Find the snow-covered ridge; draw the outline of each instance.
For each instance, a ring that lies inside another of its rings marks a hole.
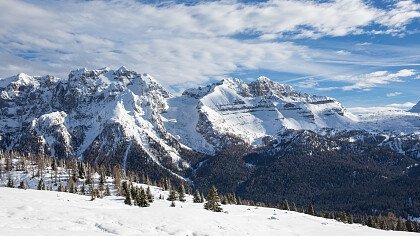
[[[116,70],[105,68],[94,70],[83,68],[71,71],[67,79],[62,79],[51,76],[32,76],[21,74],[4,79],[0,81],[0,140],[0,146],[6,150],[19,150],[27,152],[42,153],[58,157],[74,156],[97,162],[107,162],[120,163],[127,167],[132,162],[138,162],[138,156],[151,160],[165,169],[180,171],[189,164],[179,157],[179,146],[174,138],[165,130],[160,113],[168,109],[167,100],[170,94],[155,80],[149,74],[140,74],[122,67]],[[161,162],[165,159],[169,159],[165,167]]]
[[[420,101],[410,109],[409,112],[418,113],[420,113]]]
[[[333,98],[300,93],[288,85],[275,82],[265,77],[261,77],[250,83],[237,79],[229,78],[204,87],[187,89],[182,96],[172,97],[151,75],[138,73],[122,67],[116,70],[105,68],[94,70],[83,68],[71,71],[68,78],[63,79],[52,76],[32,76],[21,74],[0,80],[0,145],[2,149],[9,150],[15,149],[27,152],[43,153],[54,156],[65,157],[74,156],[99,163],[106,162],[119,163],[129,168],[133,166],[139,167],[149,160],[166,170],[180,174],[191,165],[187,157],[181,155],[182,150],[191,150],[212,155],[236,139],[255,147],[269,145],[276,140],[280,140],[286,130],[311,130],[322,134],[322,129],[347,130],[364,130],[397,134],[419,133],[420,121],[420,113],[406,112],[365,116],[355,116]]]

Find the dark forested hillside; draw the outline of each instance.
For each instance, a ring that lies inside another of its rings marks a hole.
[[[195,172],[194,179],[197,187],[206,189],[213,183],[217,185],[221,191],[230,192],[234,191],[241,197],[258,201],[279,204],[285,199],[296,202],[297,206],[304,206],[311,201],[320,210],[348,211],[353,213],[374,214],[385,214],[390,211],[394,211],[401,215],[420,215],[420,175],[416,160],[401,154],[396,153],[387,148],[364,144],[347,143],[309,133],[294,141],[279,145],[277,149],[262,150],[241,156],[236,151],[231,155],[226,151],[207,161]]]

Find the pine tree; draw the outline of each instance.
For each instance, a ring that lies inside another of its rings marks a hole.
[[[148,202],[147,196],[143,188],[140,188],[140,190],[138,194],[138,198],[137,202],[139,207],[148,207],[150,206],[149,201]]]
[[[291,207],[291,211],[297,211],[297,208],[295,202],[292,202]]]
[[[125,199],[124,203],[128,205],[132,205],[132,200],[130,191],[126,191],[125,195]]]
[[[366,225],[369,227],[376,228],[376,226],[374,221],[372,217],[373,216],[369,216],[367,220]]]
[[[42,178],[39,180],[39,181],[37,189],[40,190],[45,190],[45,184]]]
[[[183,184],[181,183],[178,189],[178,195],[179,201],[184,202],[186,201],[185,196],[185,189]]]
[[[349,224],[353,224],[354,223],[353,216],[352,214],[348,214],[347,216],[347,220]]]
[[[307,211],[306,213],[310,215],[313,215],[314,217],[315,213],[315,212],[312,202],[310,202],[308,206]]]
[[[69,178],[68,183],[68,188],[70,193],[77,193],[77,187],[73,179],[74,178]]]
[[[397,225],[395,230],[398,231],[405,231],[407,230],[405,225],[401,217],[399,219],[398,217]]]
[[[147,198],[149,203],[150,201],[150,203],[153,202],[153,196],[151,192],[150,188],[148,185],[146,192]]]
[[[111,194],[110,189],[108,183],[106,186],[104,195],[107,196],[111,196]]]
[[[8,178],[7,187],[12,188],[14,188],[14,182],[10,174],[9,174]]]
[[[290,209],[287,199],[285,199],[283,203],[283,210],[291,211],[290,210]]]
[[[21,181],[19,187],[17,188],[22,189],[26,190],[27,189],[27,185],[26,181]]]
[[[405,223],[406,229],[406,231],[413,232],[415,232],[415,226],[413,221],[409,220],[408,219]]]
[[[82,190],[80,190],[82,195],[85,195],[86,193],[86,189],[85,182],[83,182],[81,189]]]
[[[205,202],[205,198],[203,193],[202,192],[200,197],[201,199],[201,203],[204,203]]]
[[[201,200],[201,196],[199,190],[196,190],[195,194],[194,192],[193,202],[196,203],[201,203],[202,201]]]
[[[173,190],[171,190],[167,199],[169,201],[174,201],[178,200],[177,192]]]
[[[204,207],[207,211],[208,210],[216,212],[220,212],[223,210],[220,206],[220,198],[218,195],[216,187],[213,185],[209,192],[207,197],[207,201],[204,205]]]

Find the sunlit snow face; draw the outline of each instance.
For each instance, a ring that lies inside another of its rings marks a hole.
[[[66,77],[69,70],[80,67],[99,68],[106,66],[114,68],[125,65],[134,70],[151,74],[172,92],[181,92],[186,88],[231,76],[246,80],[264,75],[276,81],[290,83],[300,90],[335,97],[348,106],[382,106],[397,104],[403,109],[405,103],[414,104],[420,98],[416,88],[420,86],[419,73],[419,4],[412,0],[400,1],[373,1],[367,2],[360,0],[332,1],[284,1],[280,0],[262,1],[177,1],[150,0],[136,1],[42,1],[29,0],[25,1],[0,1],[0,20],[3,26],[0,32],[0,77],[6,77],[21,72],[40,75],[51,74]]]

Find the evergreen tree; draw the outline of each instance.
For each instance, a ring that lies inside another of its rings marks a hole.
[[[297,208],[295,202],[292,202],[291,207],[291,209],[289,210],[293,211],[297,211]]]
[[[291,211],[290,210],[290,209],[287,199],[285,199],[283,203],[283,210]]]
[[[138,200],[137,200],[139,208],[140,207],[148,207],[150,206],[149,202],[147,198],[147,196],[143,188],[140,188],[140,190],[138,194]]]
[[[396,229],[394,230],[399,231],[405,231],[407,230],[405,225],[401,217],[399,217],[397,222]]]
[[[177,192],[173,190],[171,190],[167,199],[169,201],[174,201],[178,200]]]
[[[111,194],[110,189],[108,184],[107,183],[105,190],[105,196],[111,196]]]
[[[124,203],[128,205],[132,205],[131,191],[130,193],[130,191],[126,191],[125,195],[125,199]]]
[[[223,210],[220,206],[220,198],[218,195],[216,187],[213,185],[209,192],[207,197],[207,201],[204,205],[204,207],[207,211],[208,210],[216,212],[220,212]]]
[[[153,202],[153,196],[151,192],[150,188],[148,185],[146,192],[147,198],[149,203],[150,201],[150,203]]]
[[[17,188],[22,189],[26,190],[27,189],[27,185],[26,181],[21,181],[19,187]]]
[[[95,190],[94,185],[93,181],[90,185],[90,191],[91,189],[90,193],[91,197],[91,201],[95,200],[96,196],[97,198],[96,192],[96,188]]]
[[[352,214],[348,214],[347,216],[347,220],[349,224],[353,224],[354,222],[353,215]]]
[[[176,202],[172,201],[170,207],[175,207],[175,203]]]
[[[12,188],[14,188],[14,182],[10,174],[9,174],[8,178],[7,187]]]
[[[371,217],[373,216],[369,216],[367,220],[366,225],[369,227],[376,228],[376,226],[373,218]]]
[[[178,195],[179,201],[184,202],[186,201],[185,196],[185,189],[183,184],[181,183],[178,189]]]
[[[310,202],[307,209],[307,213],[306,211],[307,214],[315,216],[315,212],[312,202]]]
[[[86,193],[86,189],[85,182],[83,182],[81,189],[82,190],[80,190],[82,195],[85,195]]]
[[[405,224],[406,228],[406,231],[413,232],[415,232],[415,227],[414,222],[410,220],[406,220]]]
[[[199,191],[198,188],[194,194],[193,201],[195,203],[199,203],[203,202],[201,200],[201,196]]]
[[[70,193],[77,193],[77,187],[73,179],[74,178],[69,178],[68,183],[68,188]]]
[[[380,223],[379,228],[383,230],[389,230],[388,223],[387,225],[386,220],[383,219]]]
[[[205,202],[205,198],[203,193],[202,192],[200,197],[201,199],[201,203],[204,203]]]
[[[42,178],[39,180],[39,181],[37,189],[40,190],[45,190],[45,184]]]

